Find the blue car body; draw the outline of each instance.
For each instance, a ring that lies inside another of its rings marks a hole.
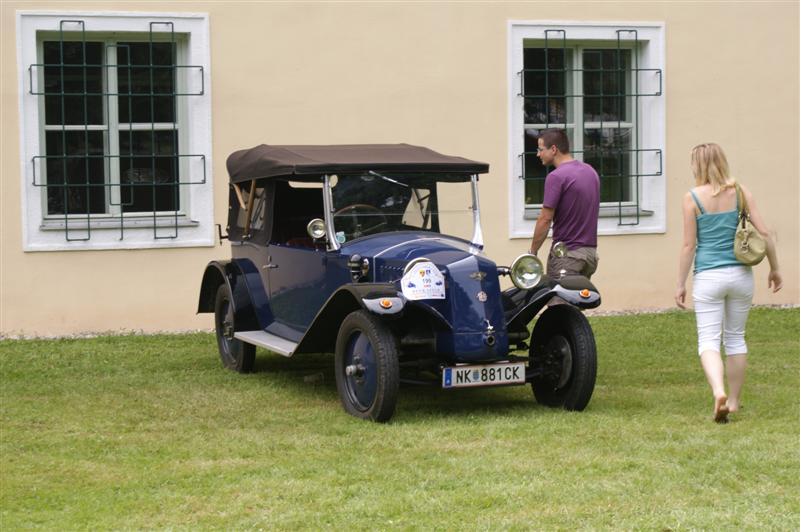
[[[231,258],[208,263],[201,284],[198,312],[214,312],[221,355],[226,365],[243,372],[252,367],[254,345],[284,355],[345,350],[346,367],[336,377],[344,383],[343,401],[350,414],[385,421],[394,406],[372,406],[373,394],[381,395],[380,385],[364,376],[372,367],[361,363],[379,349],[357,335],[343,348],[340,328],[354,313],[368,316],[357,331],[367,333],[371,323],[389,335],[394,354],[404,365],[425,364],[443,377],[444,387],[452,380],[452,366],[506,363],[517,359],[511,352],[525,346],[530,322],[555,295],[578,307],[589,308],[600,304],[599,294],[587,279],[541,279],[532,287],[502,290],[499,276],[511,273],[485,256],[479,220],[477,192],[478,174],[488,171],[488,165],[404,145],[340,147],[273,147],[264,145],[235,153],[227,162],[231,180],[227,236],[231,244]],[[474,228],[470,239],[442,233],[441,225],[445,211],[437,206],[448,199],[439,186],[462,182],[471,187]],[[526,383],[539,371],[529,367]],[[369,404],[361,411],[358,406],[365,395]],[[341,176],[337,186],[330,177]]]

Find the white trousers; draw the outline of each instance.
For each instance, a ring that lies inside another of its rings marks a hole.
[[[747,348],[744,337],[747,318],[752,304],[754,282],[751,268],[746,266],[731,266],[697,272],[694,277],[693,288],[693,295],[698,335],[698,354],[708,350],[720,352],[720,338],[722,337],[726,355],[747,354]]]

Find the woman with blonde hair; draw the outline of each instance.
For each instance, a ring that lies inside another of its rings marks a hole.
[[[753,296],[753,278],[751,268],[738,262],[734,255],[733,244],[738,218],[739,203],[735,181],[730,176],[727,160],[720,146],[712,142],[693,147],[691,154],[691,164],[696,186],[683,197],[683,245],[680,255],[679,272],[675,301],[680,308],[686,308],[686,281],[691,263],[694,258],[693,298],[698,332],[698,351],[703,369],[713,394],[713,420],[726,423],[729,412],[736,412],[740,407],[740,400],[747,362],[747,348],[744,337],[745,327]],[[751,223],[767,242],[767,257],[770,267],[768,286],[775,293],[783,287],[774,243],[750,193],[744,186],[739,185],[749,210]],[[725,347],[725,364],[720,358],[720,339]]]

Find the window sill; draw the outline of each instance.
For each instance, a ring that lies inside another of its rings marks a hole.
[[[120,230],[120,226],[125,230],[130,229],[165,228],[192,228],[200,226],[200,222],[190,219],[184,215],[179,215],[176,222],[175,216],[158,216],[154,224],[152,216],[117,218],[101,217],[92,218],[89,227],[93,230]],[[88,225],[85,219],[71,219],[66,222],[61,218],[44,220],[38,228],[42,231],[65,231],[68,227],[70,231],[86,230]]]
[[[604,206],[600,208],[599,218],[619,218],[620,216],[624,218],[636,217],[637,213],[637,208],[632,205],[623,205],[620,213],[620,208],[617,206]],[[541,212],[540,206],[535,208],[525,208],[524,217],[525,220],[536,220],[539,216]],[[638,212],[638,217],[652,217],[655,213],[651,210],[644,210],[640,209]]]
[[[75,251],[129,249],[179,248],[192,247],[210,247],[216,244],[213,225],[181,216],[176,221],[174,217],[160,217],[154,224],[152,216],[136,216],[123,218],[92,218],[88,229],[86,220],[70,219],[66,224],[63,218],[40,221],[32,235],[26,233],[23,248],[24,252]]]

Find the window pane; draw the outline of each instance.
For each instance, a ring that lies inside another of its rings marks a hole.
[[[117,71],[119,91],[119,122],[124,123],[162,123],[175,121],[174,97],[175,87],[175,51],[172,43],[148,43],[119,43],[118,48],[118,67]],[[132,96],[122,96],[128,93]]]
[[[631,201],[631,161],[635,154],[631,153],[631,129],[606,128],[600,129],[585,129],[584,140],[584,161],[593,166],[600,176],[600,184],[601,202]]]
[[[267,217],[266,208],[266,189],[262,187],[257,187],[255,192],[250,229],[253,231],[262,231],[266,226]],[[246,225],[247,211],[246,209],[239,208],[236,224],[236,227],[243,231]],[[240,188],[245,205],[249,202],[249,198],[250,190],[249,186],[243,186]]]
[[[177,152],[178,134],[177,130],[160,130],[156,131],[121,131],[119,135],[120,153],[120,167],[121,199],[123,212],[173,211],[179,210],[178,175],[178,161]]]
[[[103,93],[102,43],[96,42],[69,42],[50,41],[44,43],[44,70],[45,110],[45,125],[70,125],[103,124]]]
[[[103,149],[103,132],[93,131],[48,131],[45,138],[46,148],[47,210],[48,214],[96,214],[105,212],[105,186],[85,186],[89,184],[101,184],[105,183]]]
[[[545,179],[547,174],[555,168],[551,167],[545,167],[541,162],[537,155],[538,139],[539,133],[539,129],[526,129],[524,141],[525,145],[524,164],[525,192],[525,205],[529,206],[541,204],[543,200]],[[571,144],[573,143],[573,129],[567,128],[567,134]]]
[[[567,93],[566,54],[565,50],[560,49],[526,48],[524,52],[524,59],[525,123],[532,124],[564,124],[568,120],[567,115],[568,98],[564,97]]]
[[[604,49],[606,50],[585,50],[583,54],[583,69],[584,120],[588,122],[595,121],[629,121],[626,103],[626,94],[630,94],[630,50]]]

